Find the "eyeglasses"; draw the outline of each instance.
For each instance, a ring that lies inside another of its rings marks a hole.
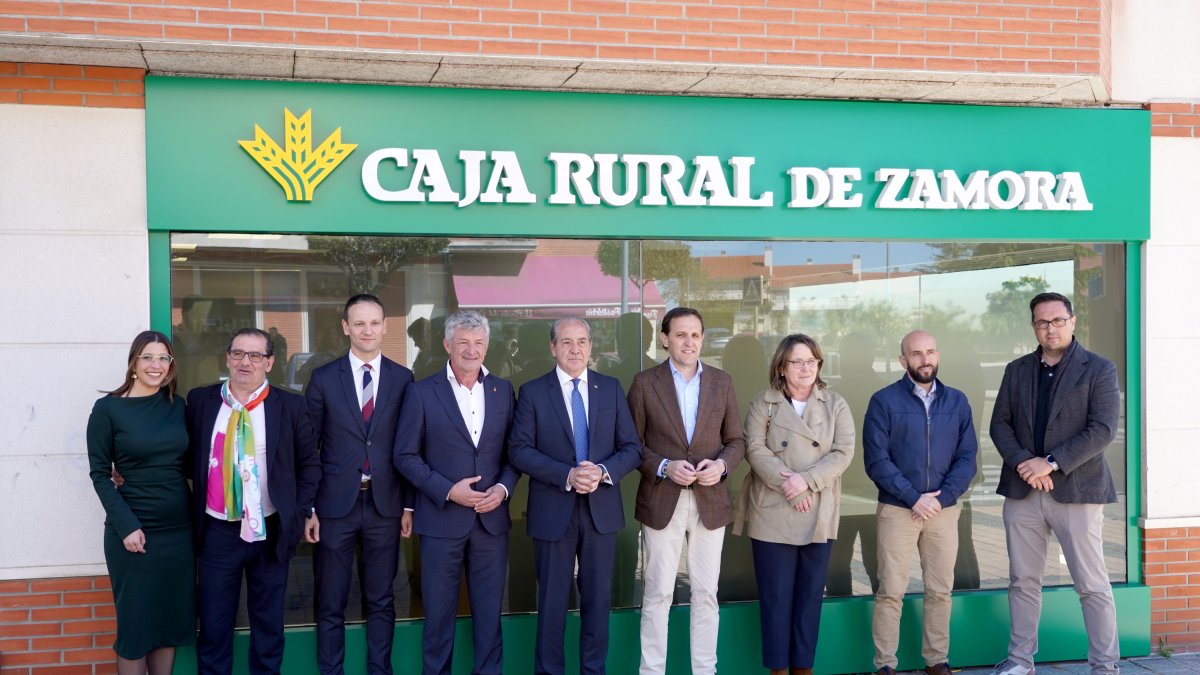
[[[242,350],[229,350],[227,353],[234,362],[241,362],[243,359],[248,357],[251,363],[261,363],[263,359],[268,357],[270,355],[259,352],[249,352]]]
[[[1066,325],[1070,319],[1070,317],[1057,317],[1050,320],[1038,320],[1032,321],[1033,327],[1037,330],[1046,330],[1050,325],[1056,328],[1060,328]]]
[[[811,369],[815,368],[820,364],[820,360],[816,359],[798,359],[796,360],[786,360],[787,363],[802,369]]]
[[[169,364],[174,360],[173,356],[165,354],[158,355],[144,354],[137,357],[140,361],[147,365],[155,363],[165,365]]]

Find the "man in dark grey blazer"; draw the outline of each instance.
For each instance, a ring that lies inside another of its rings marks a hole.
[[[1003,512],[1010,566],[1009,604],[1011,623],[1008,657],[994,668],[993,675],[1030,675],[1034,668],[1048,532],[1053,531],[1062,548],[1081,603],[1088,640],[1089,664],[1094,675],[1118,672],[1119,649],[1114,601],[1103,554],[1103,505],[1116,501],[1116,490],[1103,452],[1115,436],[1121,404],[1115,364],[1083,348],[1073,338],[1076,321],[1069,298],[1057,293],[1041,293],[1030,301],[1032,324],[1039,349],[1008,364],[999,389],[990,428],[991,437],[1004,461],[998,492],[1006,497]]]

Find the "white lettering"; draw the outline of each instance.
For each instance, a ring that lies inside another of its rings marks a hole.
[[[953,208],[977,210],[986,209],[988,205],[985,196],[986,183],[988,175],[987,171],[976,171],[970,174],[965,186],[960,180],[956,172],[949,170],[944,170],[938,173],[941,180],[941,194],[942,200]]]
[[[703,206],[709,204],[716,206],[729,206],[732,199],[720,159],[715,156],[698,156],[693,159],[693,164],[696,168],[691,187],[683,205]],[[711,196],[706,199],[700,192],[706,192]]]
[[[1025,196],[1018,209],[1027,210],[1062,210],[1052,193],[1055,182],[1055,177],[1053,173],[1044,171],[1027,171],[1020,173],[1025,183]]]
[[[986,195],[988,203],[991,208],[1005,210],[1014,208],[1024,200],[1025,184],[1018,173],[1006,170],[992,175],[987,179]],[[1007,197],[1002,196],[1000,190],[1002,185],[1007,185]]]
[[[890,168],[881,168],[875,172],[875,181],[884,183],[881,193],[875,204],[875,208],[886,209],[897,209],[906,208],[905,204],[901,202],[899,198],[902,189],[907,181],[910,172],[906,169]]]
[[[409,201],[403,198],[403,191],[389,190],[383,187],[379,179],[379,165],[385,160],[392,160],[399,169],[408,165],[408,154],[406,149],[398,148],[384,148],[371,153],[362,164],[361,175],[364,188],[370,197],[379,201]]]
[[[829,177],[823,170],[813,167],[794,167],[789,169],[787,173],[791,178],[791,191],[792,199],[787,203],[787,208],[809,208],[822,205],[828,200],[831,193],[831,186]]]
[[[861,168],[843,168],[835,167],[827,170],[830,186],[830,196],[825,206],[831,208],[856,208],[861,207],[864,197],[860,194],[848,195],[853,188],[853,181],[862,180]]]
[[[632,203],[637,197],[639,183],[638,178],[638,164],[630,162],[627,157],[622,162],[624,170],[625,188],[623,193],[616,192],[614,170],[619,158],[617,154],[595,154],[594,158],[598,169],[597,173],[598,189],[601,201],[606,204],[613,206],[625,206]]]
[[[595,170],[595,163],[589,155],[581,153],[563,153],[551,152],[548,157],[554,166],[553,175],[554,190],[548,200],[549,204],[562,204],[569,205],[577,203],[577,199],[586,205],[598,205],[600,201],[592,187],[590,179]],[[571,193],[571,186],[574,186],[575,194]]]
[[[1057,175],[1059,182],[1055,195],[1056,202],[1064,208],[1075,211],[1093,211],[1093,205],[1088,199],[1080,173],[1076,172],[1064,172]]]
[[[516,153],[512,151],[491,151],[491,158],[494,166],[488,186],[481,196],[480,201],[487,203],[534,203],[536,199],[535,195],[530,192],[525,181]],[[500,192],[501,186],[507,190],[507,194]]]
[[[756,198],[750,196],[751,168],[755,162],[754,157],[733,157],[727,162],[733,169],[734,184],[733,195],[730,206],[761,207],[768,207],[773,205],[773,192],[769,191],[764,192]]]
[[[951,204],[942,199],[938,182],[934,171],[930,169],[916,169],[912,175],[912,181],[909,191],[909,196],[905,201],[910,208],[919,209],[925,208],[934,209],[952,208]]]
[[[465,166],[464,183],[463,187],[465,196],[457,203],[460,208],[473,203],[480,197],[481,165],[486,157],[487,152],[483,151],[464,150],[459,152],[459,157]]]

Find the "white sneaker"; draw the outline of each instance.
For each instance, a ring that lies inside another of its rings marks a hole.
[[[990,675],[1034,675],[1035,668],[1026,667],[1018,663],[1011,658],[1007,658],[995,666]]]

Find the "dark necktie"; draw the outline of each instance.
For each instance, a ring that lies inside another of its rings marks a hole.
[[[578,389],[580,382],[579,378],[572,379],[573,387],[571,395],[571,403],[573,423],[573,431],[575,450],[576,463],[588,460],[589,442],[586,412],[581,394]]]
[[[374,407],[374,385],[372,375],[372,366],[369,364],[363,364],[363,374],[362,405],[361,412],[364,423],[369,425],[372,415]],[[364,476],[370,476],[370,467],[369,456],[365,456],[362,471]]]
[[[361,409],[363,421],[369,423],[373,412],[374,404],[374,388],[372,374],[372,366],[369,364],[363,364],[363,384],[361,402]]]

